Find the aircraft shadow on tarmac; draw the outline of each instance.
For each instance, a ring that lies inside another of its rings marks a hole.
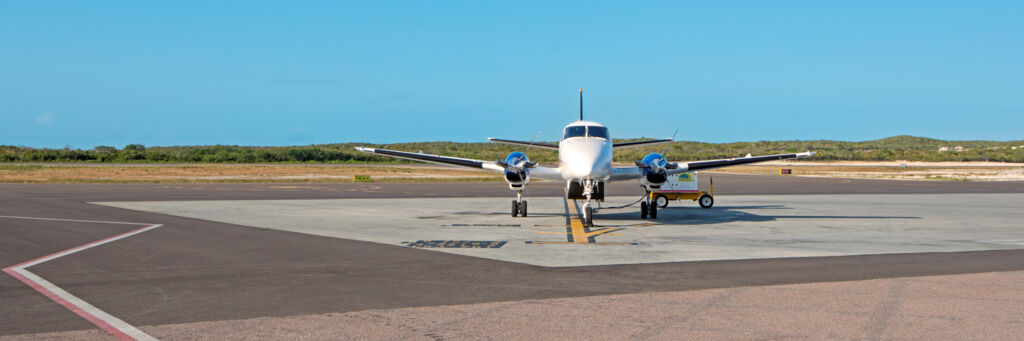
[[[508,216],[511,214],[508,212],[487,212],[465,211],[461,211],[457,212],[452,212],[451,215],[474,216],[479,216],[483,215],[492,216],[498,215],[499,216]],[[564,217],[564,214],[560,213],[536,213],[530,212],[529,215],[531,217]],[[435,217],[418,217],[421,218],[437,218],[441,216]]]
[[[837,215],[768,215],[749,213],[744,210],[789,210],[793,208],[782,205],[753,205],[751,206],[717,206],[707,209],[696,207],[670,207],[658,210],[659,217],[648,222],[656,224],[687,225],[699,225],[718,224],[736,222],[755,222],[772,221],[780,219],[918,219],[922,217],[908,216],[867,216]],[[633,207],[621,209],[603,209],[595,215],[595,225],[599,227],[620,227],[631,226],[636,224],[617,224],[616,220],[623,222],[640,220],[640,213]],[[493,212],[459,211],[449,215],[427,216],[419,216],[418,219],[451,219],[450,215],[459,216],[508,216],[509,212]],[[564,217],[563,213],[531,213],[530,217]]]
[[[649,220],[653,223],[679,225],[701,225],[737,222],[755,222],[772,221],[780,219],[918,219],[922,217],[906,216],[852,216],[830,215],[766,215],[750,213],[743,210],[755,209],[762,210],[766,209],[779,210],[792,209],[783,205],[763,205],[761,206],[717,206],[707,209],[696,207],[670,207],[658,210],[658,219]],[[609,226],[600,223],[602,222],[618,220],[639,220],[640,213],[630,209],[612,213],[599,213],[594,215],[596,226]]]

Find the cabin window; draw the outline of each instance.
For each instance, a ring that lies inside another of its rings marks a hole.
[[[563,136],[563,140],[574,137],[582,137],[586,136],[586,126],[570,126],[565,129]]]
[[[588,126],[588,132],[587,136],[608,139],[608,131],[606,127],[596,126]]]

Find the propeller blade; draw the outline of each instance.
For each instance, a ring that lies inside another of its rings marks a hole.
[[[672,142],[671,142],[667,144],[665,149],[663,153],[661,154],[664,159],[667,159],[667,154],[669,151],[672,144]],[[678,129],[676,129],[672,137],[672,141],[674,142],[677,134],[678,133]]]
[[[533,145],[537,138],[541,135],[541,131],[538,131],[538,132],[532,140],[531,138],[530,144],[529,144],[524,152],[524,155],[527,151],[528,153],[529,148]]]

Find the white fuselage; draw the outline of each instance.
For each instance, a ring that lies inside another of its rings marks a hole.
[[[565,132],[559,144],[559,170],[564,180],[577,180],[590,179],[602,182],[606,181],[611,177],[613,152],[612,143],[605,127],[597,122],[578,121],[566,126],[566,131],[573,127],[598,127],[604,131],[604,137],[586,135],[582,136],[568,136]]]

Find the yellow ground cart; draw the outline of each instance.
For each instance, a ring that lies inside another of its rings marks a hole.
[[[710,184],[710,191],[700,191],[698,183],[697,174],[693,173],[681,173],[676,176],[669,177],[665,183],[660,188],[652,190],[649,195],[652,203],[659,208],[666,208],[671,200],[691,200],[695,201],[703,208],[708,208],[712,207],[714,203],[713,194],[713,180]]]

